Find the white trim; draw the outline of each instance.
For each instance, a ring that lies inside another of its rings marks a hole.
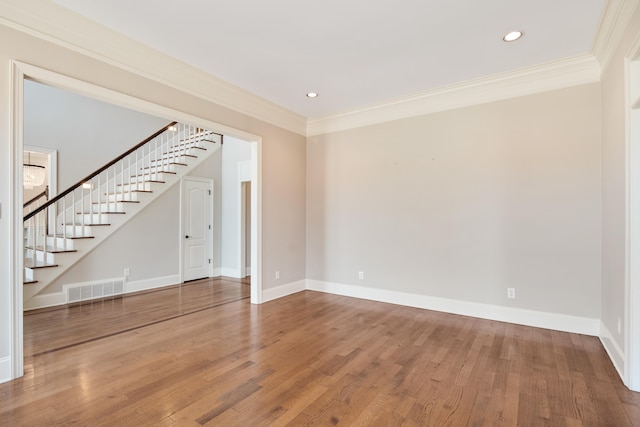
[[[638,34],[632,47],[628,52],[625,58],[624,68],[625,90],[625,151],[626,158],[625,177],[626,181],[625,190],[625,263],[626,269],[625,273],[624,352],[624,368],[621,372],[624,383],[632,390],[640,391],[640,324],[640,262],[638,258],[640,254],[640,220],[638,216],[640,212],[640,186],[636,184],[640,178],[640,169],[637,165],[640,160],[640,111],[633,107],[640,98],[640,78],[632,78],[632,68],[640,69],[640,34]]]
[[[262,143],[254,141],[251,145],[251,266],[254,274],[251,279],[251,295],[250,300],[252,304],[261,304],[263,299],[262,278],[263,271],[262,266],[262,189]]]
[[[589,318],[500,306],[407,293],[381,289],[368,288],[359,286],[312,280],[307,280],[306,289],[351,297],[438,311],[492,320],[575,333],[595,336],[599,335],[600,319]]]
[[[306,124],[306,118],[272,102],[231,84],[201,70],[153,49],[139,42],[96,23],[49,1],[15,2],[4,2],[0,11],[0,23],[8,27],[135,74],[180,91],[299,134],[304,135]]]
[[[609,330],[603,322],[601,322],[600,327],[600,340],[611,361],[621,378],[624,378],[624,366],[625,356],[624,352],[617,343],[613,336]]]
[[[246,224],[247,217],[246,204],[246,183],[251,183],[251,160],[249,159],[243,161],[237,162],[237,186],[239,187],[238,210],[239,215],[238,224],[238,230],[237,234],[238,238],[237,245],[238,250],[237,257],[237,262],[242,278],[246,277],[246,254],[246,233],[247,229]],[[249,220],[251,214],[249,211]]]
[[[0,383],[7,382],[11,380],[13,378],[12,373],[11,359],[10,357],[6,357],[4,358],[0,358]]]
[[[53,149],[40,147],[36,146],[23,145],[23,151],[36,152],[47,155],[48,159],[47,172],[47,178],[49,190],[49,199],[57,194],[57,150]]]
[[[603,71],[607,68],[624,34],[628,24],[640,0],[608,0],[602,15],[593,43],[591,51],[598,60]]]
[[[54,306],[67,304],[67,296],[65,292],[57,292],[55,293],[41,294],[33,296],[32,298],[25,303],[24,309],[25,311]]]
[[[251,276],[251,267],[245,267],[245,277],[247,276]]]
[[[216,268],[212,268],[212,272],[211,277],[213,278],[222,276],[221,268],[219,267],[214,267]]]
[[[159,288],[173,285],[180,284],[180,275],[170,275],[166,276],[153,278],[141,280],[136,281],[126,282],[124,287],[125,291],[125,294],[147,290]]]
[[[47,168],[48,194],[48,198],[50,199],[57,195],[57,179],[58,175],[57,168],[57,150],[53,149],[34,146],[23,145],[23,151],[38,152],[47,155],[48,163]],[[52,209],[49,213],[48,223],[51,230],[54,226],[55,220],[55,213]]]
[[[299,281],[293,282],[278,286],[274,288],[265,289],[263,292],[263,298],[262,303],[274,300],[282,297],[306,290],[307,282],[306,280],[301,280]]]
[[[12,248],[9,255],[9,261],[11,266],[9,274],[9,283],[11,306],[11,335],[10,352],[11,378],[18,378],[24,374],[23,340],[23,250],[23,202],[22,160],[24,148],[23,142],[24,80],[25,75],[19,64],[12,60],[12,82],[11,93],[12,107],[10,111],[10,130],[12,169],[11,180],[9,184],[13,194],[11,201],[14,205],[9,210],[10,233],[8,237]]]
[[[312,136],[438,112],[553,90],[590,83],[598,82],[600,77],[600,65],[592,54],[585,54],[580,56],[551,62],[433,89],[430,90],[345,112],[308,120],[307,135]]]

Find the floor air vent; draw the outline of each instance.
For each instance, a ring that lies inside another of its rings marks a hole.
[[[65,285],[65,289],[67,297],[67,303],[70,303],[89,300],[123,294],[124,292],[124,282],[122,278],[117,279],[110,279],[98,282],[69,285]]]

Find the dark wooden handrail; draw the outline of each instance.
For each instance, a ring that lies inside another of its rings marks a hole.
[[[29,219],[78,188],[84,183],[90,180],[108,168],[124,158],[155,138],[169,129],[169,127],[176,125],[178,123],[174,121],[165,126],[133,147],[127,151],[103,166],[88,176],[61,193],[24,217],[24,221]]]
[[[32,204],[37,200],[43,197],[48,197],[49,188],[47,185],[44,190],[40,193],[28,201],[24,203],[23,208],[25,208]]]

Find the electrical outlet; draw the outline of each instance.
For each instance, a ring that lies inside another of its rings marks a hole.
[[[130,268],[124,268],[124,276],[127,277],[130,275]]]
[[[280,279],[280,271],[276,271],[275,274],[275,279],[278,280]]]
[[[515,299],[516,298],[515,289],[516,288],[507,288],[507,298],[511,299]]]
[[[362,271],[361,270],[358,274],[359,280],[364,280],[364,272]]]

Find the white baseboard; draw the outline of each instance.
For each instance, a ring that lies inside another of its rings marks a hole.
[[[26,311],[41,308],[49,307],[58,305],[62,305],[66,303],[66,294],[63,292],[57,292],[46,294],[36,295],[29,300],[24,304],[24,310]]]
[[[246,267],[245,270],[245,274],[246,276],[250,276],[251,274],[251,267]]]
[[[219,267],[212,269],[211,277],[217,277],[222,276],[222,269]]]
[[[262,303],[267,302],[273,300],[305,290],[306,288],[306,280],[301,280],[294,282],[289,283],[273,288],[263,289],[262,294]]]
[[[9,382],[12,378],[11,359],[10,357],[6,357],[4,358],[0,358],[0,383]]]
[[[224,276],[234,278],[242,278],[245,276],[242,276],[241,271],[240,269],[221,267],[220,270],[221,276]]]
[[[136,292],[158,288],[177,284],[181,283],[180,276],[178,275],[171,275],[167,276],[142,280],[138,281],[126,282],[125,285],[125,294],[128,293]]]
[[[604,348],[623,382],[625,381],[623,373],[624,371],[624,363],[625,359],[624,352],[620,347],[609,330],[602,321],[600,324],[600,340]]]
[[[312,280],[306,280],[306,289],[346,296],[377,301],[456,314],[523,325],[595,336],[599,336],[600,324],[599,319],[588,318],[508,307],[478,303],[399,292],[389,290],[369,288],[358,286]]]

